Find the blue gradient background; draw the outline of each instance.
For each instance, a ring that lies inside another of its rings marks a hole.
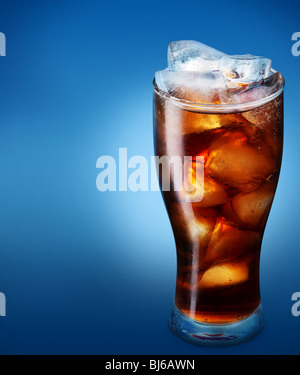
[[[280,5],[273,2],[247,1],[139,1],[20,1],[2,0],[0,4],[0,30],[7,36],[7,57],[0,57],[0,291],[7,295],[7,318],[0,318],[0,354],[300,354],[300,319],[291,315],[291,294],[300,290],[300,263],[298,218],[299,202],[299,178],[300,58],[291,56],[292,34],[300,30],[299,19],[300,5],[298,1],[286,1]],[[155,71],[166,67],[166,47],[171,40],[196,39],[229,53],[254,53],[272,58],[274,67],[282,72],[286,80],[285,107],[285,148],[281,178],[264,239],[261,266],[261,292],[266,321],[265,330],[256,338],[239,346],[225,349],[208,349],[196,347],[179,340],[169,331],[167,324],[174,294],[176,265],[174,240],[160,193],[150,192],[114,192],[100,193],[96,188],[96,161],[102,154],[117,157],[119,147],[128,147],[128,156],[153,154],[152,131],[152,80]]]

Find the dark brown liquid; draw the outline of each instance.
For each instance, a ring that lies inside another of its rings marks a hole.
[[[155,140],[156,156],[191,156],[196,163],[196,156],[204,156],[204,195],[203,200],[191,202],[186,201],[185,191],[164,191],[163,196],[173,229],[177,250],[177,282],[175,303],[182,312],[194,319],[202,322],[218,324],[235,322],[248,316],[260,305],[259,272],[259,264],[261,244],[265,227],[275,193],[279,175],[282,154],[283,128],[283,94],[267,104],[247,112],[232,114],[208,114],[189,111],[180,108],[167,99],[154,92],[155,117]],[[185,178],[193,179],[193,173]]]

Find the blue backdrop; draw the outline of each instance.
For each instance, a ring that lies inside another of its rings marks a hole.
[[[299,170],[300,108],[299,104],[300,58],[292,55],[292,34],[300,29],[299,20],[300,2],[290,0],[280,3],[254,0],[246,2],[234,1],[132,1],[14,1],[2,0],[0,4],[0,29],[7,37],[7,56],[0,58],[0,289],[7,296],[7,318],[0,318],[0,354],[300,354],[300,318],[291,316],[292,294],[300,290],[300,262],[298,217],[299,201]],[[206,349],[190,345],[176,338],[169,330],[167,324],[174,294],[176,268],[174,240],[160,192],[99,192],[96,188],[96,161],[102,155],[117,156],[119,147],[128,147],[128,156],[139,155],[150,157],[153,153],[152,130],[152,81],[154,72],[166,67],[166,52],[169,41],[194,38],[227,53],[251,53],[272,58],[275,69],[281,71],[286,80],[285,101],[285,147],[281,178],[264,239],[261,266],[261,292],[266,321],[265,330],[256,338],[239,346],[225,349]]]

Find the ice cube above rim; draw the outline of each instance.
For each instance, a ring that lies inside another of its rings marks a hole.
[[[240,82],[250,83],[255,82],[259,82],[260,80],[268,78],[271,72],[271,68],[272,62],[270,59],[259,56],[250,55],[249,53],[245,55],[225,55],[221,57],[220,64],[220,69],[224,77],[228,80],[236,80]]]
[[[204,71],[218,70],[219,66],[219,61],[221,57],[225,55],[224,53],[206,45],[200,42],[195,41],[191,40],[183,40],[181,41],[171,42],[168,47],[168,69],[171,70]]]
[[[161,90],[180,99],[197,103],[210,104],[236,104],[245,103],[247,99],[252,99],[251,101],[259,100],[275,93],[278,88],[283,86],[284,82],[280,73],[275,75],[271,67],[272,61],[267,58],[250,54],[240,55],[229,55],[216,49],[199,42],[192,40],[180,40],[182,41],[171,42],[168,47],[168,66],[165,70],[157,72],[155,76],[156,86]],[[268,81],[273,75],[276,79],[271,80],[275,84],[271,87]],[[251,88],[251,95],[242,94]],[[208,80],[209,74],[214,79]],[[264,89],[259,89],[261,85]]]

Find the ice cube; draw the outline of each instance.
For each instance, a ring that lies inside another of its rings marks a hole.
[[[279,72],[273,74],[267,78],[255,83],[245,86],[241,89],[234,90],[231,88],[228,92],[230,99],[233,104],[248,103],[262,99],[267,97],[278,91],[283,83],[283,78]]]
[[[227,194],[223,187],[212,179],[205,173],[204,174],[203,178],[199,178],[196,180],[196,175],[195,168],[190,167],[185,177],[183,189],[180,193],[182,202],[192,202],[194,207],[213,207],[225,203],[227,199]]]
[[[205,257],[205,264],[209,264],[223,262],[240,256],[252,251],[256,251],[259,247],[261,243],[261,236],[258,232],[250,230],[240,230],[232,223],[219,219],[212,234]]]
[[[227,87],[223,75],[218,71],[202,72],[174,71],[164,70],[155,73],[155,81],[158,88],[176,98],[196,103],[201,103],[210,104],[223,102],[227,102]]]
[[[270,150],[273,157],[279,162],[280,162],[282,152],[283,132],[282,123],[283,125],[283,115],[282,106],[283,96],[282,94],[272,101],[250,111],[243,113],[243,117],[251,123],[256,127],[262,131],[265,144],[267,145]]]
[[[232,79],[236,80],[240,82],[257,82],[268,77],[270,75],[271,67],[271,60],[263,57],[248,54],[244,55],[225,55],[221,58],[220,65],[220,69],[223,75],[228,79]]]
[[[213,138],[214,133],[210,132],[209,134],[207,131],[210,131],[228,127],[233,126],[239,123],[246,123],[245,119],[241,116],[237,114],[206,114],[188,111],[184,111],[182,115],[182,120],[183,134],[185,135],[191,133],[199,133],[206,132],[205,134],[201,134],[201,138],[208,137],[211,133]],[[199,137],[199,143],[204,143],[201,141]]]
[[[171,70],[201,71],[210,71],[219,69],[220,58],[225,55],[224,53],[206,45],[196,41],[190,40],[183,40],[181,41],[176,41],[169,44],[168,51],[168,68]]]
[[[225,133],[211,145],[208,159],[205,166],[206,173],[214,180],[219,183],[227,185],[240,191],[249,191],[255,189],[268,179],[267,178],[275,173],[277,169],[277,165],[263,141],[249,136],[252,133],[247,126],[232,130]]]
[[[215,226],[217,215],[217,211],[212,209],[205,209],[199,208],[191,210],[191,206],[188,204],[183,204],[173,203],[172,210],[172,225],[176,240],[178,263],[177,278],[178,286],[190,289],[197,288],[199,275],[204,273],[201,267],[203,263],[211,236]]]
[[[190,252],[191,249],[195,250],[193,244],[197,247],[196,251],[200,251],[199,257],[203,258],[216,222],[216,214],[210,214],[206,209],[207,213],[198,211],[196,215],[189,203],[173,203],[170,208],[169,213],[173,231],[177,243],[183,252]],[[188,246],[190,242],[192,246]]]
[[[232,201],[230,198],[223,206],[222,204],[221,213],[221,217],[226,221],[230,222],[234,225],[239,225],[243,224],[235,212],[232,207]]]
[[[234,261],[214,265],[206,270],[203,275],[199,274],[199,281],[198,285],[199,289],[206,288],[215,288],[235,286],[242,283],[247,281],[249,278],[251,265],[252,265],[255,258],[254,254],[250,254],[246,256],[241,258]]]
[[[256,226],[264,226],[267,219],[267,216],[270,210],[276,188],[276,179],[274,179],[268,182],[267,182],[258,188],[250,192],[246,193],[241,193],[235,196],[232,200],[232,207],[234,211],[240,220],[247,225],[255,227]]]

